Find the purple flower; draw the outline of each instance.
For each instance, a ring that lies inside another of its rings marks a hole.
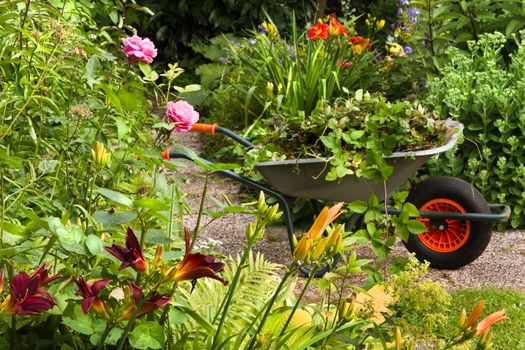
[[[247,42],[249,46],[252,46],[256,44],[256,40],[254,39],[249,39],[251,40],[247,40],[249,41]]]
[[[412,53],[412,51],[411,47],[407,46],[406,45],[403,49],[404,53],[407,54],[407,55]]]
[[[408,6],[410,5],[409,0],[399,0],[400,5],[404,6]]]
[[[398,8],[397,11],[396,15],[397,15],[398,18],[402,17],[403,13],[403,9],[402,8]]]
[[[420,11],[418,9],[410,8],[408,11],[408,17],[411,21],[412,23],[416,23],[418,21],[417,17],[420,16]]]

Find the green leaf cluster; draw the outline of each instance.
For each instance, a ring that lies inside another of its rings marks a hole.
[[[465,52],[455,48],[447,49],[447,55],[450,62],[442,68],[443,76],[429,81],[426,102],[442,116],[453,116],[465,125],[464,136],[467,141],[459,148],[438,160],[429,167],[431,173],[438,172],[464,178],[478,188],[489,202],[507,203],[513,207],[512,226],[517,227],[525,224],[525,200],[523,196],[525,189],[524,177],[525,173],[524,127],[523,118],[525,87],[523,80],[525,76],[525,37],[523,33],[515,39],[518,49],[509,58],[508,64],[502,50],[507,41],[502,33],[483,34],[478,41],[469,41],[469,50]]]

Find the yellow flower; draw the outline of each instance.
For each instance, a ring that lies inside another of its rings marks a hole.
[[[405,56],[405,53],[402,46],[400,44],[396,43],[389,43],[388,46],[388,50],[390,54],[401,57]]]
[[[307,234],[302,237],[299,241],[294,251],[294,252],[293,256],[295,261],[304,261],[307,257],[311,250],[313,245],[313,241],[311,237]]]
[[[111,155],[106,151],[104,144],[101,143],[97,141],[94,149],[92,149],[92,156],[96,164],[102,167],[106,166],[109,162],[110,158]]]
[[[383,19],[379,20],[376,24],[376,31],[377,31],[381,30],[384,26],[385,25],[385,21],[386,20]]]
[[[277,36],[277,32],[275,27],[270,23],[265,21],[262,22],[262,27],[267,31],[270,36]]]

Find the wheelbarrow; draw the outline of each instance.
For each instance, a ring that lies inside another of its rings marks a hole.
[[[418,235],[411,234],[404,246],[421,261],[428,261],[432,267],[444,269],[456,269],[471,263],[481,255],[490,241],[493,222],[507,222],[511,211],[508,205],[488,204],[480,192],[470,184],[458,178],[444,176],[430,177],[411,188],[407,200],[419,209],[420,219],[428,230]],[[221,170],[219,173],[248,187],[262,192],[276,199],[282,209],[292,255],[294,250],[293,235],[295,231],[290,203],[294,198],[304,198],[310,200],[312,206],[318,214],[321,207],[320,201],[343,201],[366,200],[374,193],[380,202],[386,200],[432,156],[450,150],[456,143],[463,126],[458,122],[447,120],[447,143],[439,147],[425,150],[408,152],[398,152],[383,158],[395,169],[386,182],[369,180],[351,175],[343,177],[340,181],[325,181],[325,175],[329,170],[328,159],[318,158],[263,162],[257,164],[256,168],[270,185],[262,184],[229,170]],[[197,124],[193,125],[191,131],[207,133],[212,135],[223,134],[249,149],[256,147],[252,143],[230,130],[214,124]],[[167,159],[179,158],[194,159],[184,152],[174,151],[168,148],[163,153],[163,157]],[[352,214],[347,225],[348,230],[360,220],[361,214]],[[391,215],[401,215],[400,209],[386,207],[383,211]],[[328,271],[326,267],[316,272],[319,276]],[[207,160],[199,158],[199,161],[210,164]]]

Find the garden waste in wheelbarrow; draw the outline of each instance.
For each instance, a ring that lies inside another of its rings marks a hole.
[[[507,205],[487,204],[483,196],[470,184],[458,178],[439,176],[425,180],[412,188],[407,199],[419,209],[420,216],[419,220],[425,224],[427,231],[418,235],[410,235],[408,241],[404,243],[408,250],[414,253],[419,260],[429,261],[432,267],[455,269],[470,263],[482,254],[490,240],[493,222],[507,222],[511,210]],[[221,170],[219,173],[255,190],[259,190],[276,199],[280,205],[286,225],[290,247],[293,254],[294,246],[293,239],[294,229],[292,213],[289,204],[291,199],[299,197],[309,199],[314,209],[319,208],[319,200],[328,201],[341,201],[366,200],[373,192],[380,200],[385,201],[385,187],[383,182],[368,181],[354,176],[347,176],[337,181],[326,181],[324,177],[329,165],[326,159],[314,158],[260,163],[255,166],[263,175],[270,185],[260,183],[229,170]],[[389,164],[394,167],[394,172],[386,182],[387,198],[432,156],[450,149],[455,145],[463,125],[457,122],[448,121],[447,142],[442,146],[427,150],[411,152],[397,152],[386,158]],[[204,132],[214,135],[220,133],[229,137],[247,148],[255,148],[253,144],[230,130],[214,124],[194,124],[191,131]],[[162,155],[166,159],[183,158],[195,161],[195,157],[183,151],[173,151],[168,148]],[[400,215],[401,211],[394,208],[385,208],[389,215]],[[355,223],[359,221],[359,214],[354,214],[348,222]],[[211,163],[204,159],[198,158],[201,163]],[[319,270],[318,275],[327,271]]]

